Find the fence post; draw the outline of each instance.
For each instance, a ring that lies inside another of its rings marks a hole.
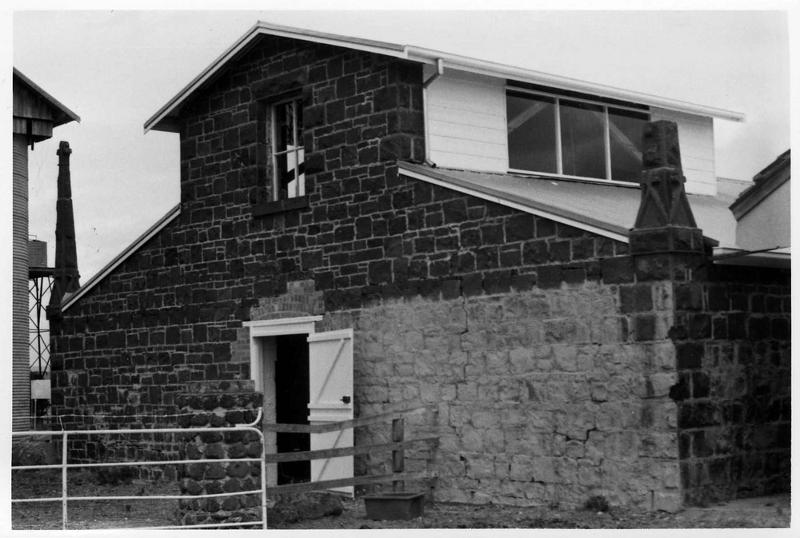
[[[404,439],[404,418],[399,418],[392,421],[392,442],[402,442]],[[400,473],[404,472],[404,449],[396,449],[392,451],[393,473]],[[393,492],[405,490],[403,481],[392,481]]]
[[[67,465],[67,457],[68,453],[67,442],[68,433],[65,429],[62,434],[62,530],[66,530],[68,521],[67,512],[67,496],[68,492],[67,487],[67,474],[68,470]]]

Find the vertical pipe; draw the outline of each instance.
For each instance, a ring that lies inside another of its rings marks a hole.
[[[66,530],[68,522],[67,511],[67,450],[67,440],[68,434],[66,430],[62,434],[62,530]]]
[[[423,126],[424,132],[424,163],[431,164],[430,153],[430,127],[428,97],[427,92],[430,85],[443,74],[444,70],[443,61],[440,57],[436,62],[436,69],[433,75],[423,82],[422,87]]]

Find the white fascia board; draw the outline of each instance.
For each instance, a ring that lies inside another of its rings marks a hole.
[[[90,279],[73,294],[65,298],[62,302],[61,308],[63,312],[72,306],[82,297],[108,276],[142,246],[155,236],[176,218],[180,213],[180,204],[178,204],[155,224],[118,255]]]
[[[584,81],[462,56],[424,48],[325,33],[271,24],[259,21],[149,119],[144,124],[145,133],[154,128],[177,108],[185,99],[219,72],[225,64],[249,45],[260,35],[271,35],[342,47],[435,65],[443,69],[453,69],[495,77],[510,79],[613,98],[694,114],[736,121],[744,121],[744,114],[738,112],[669,99]],[[164,125],[163,130],[174,130],[174,128]]]
[[[745,120],[745,115],[739,112],[682,101],[652,95],[614,87],[507,65],[407,45],[408,59],[434,65],[440,59],[445,69],[458,70],[495,77],[505,78],[567,90],[623,100],[697,115],[706,116],[740,122]]]
[[[518,202],[460,185],[406,169],[400,163],[399,172],[403,175],[465,194],[527,213],[581,229],[597,235],[604,236],[623,243],[629,243],[629,236],[561,216],[555,213],[549,212]]]

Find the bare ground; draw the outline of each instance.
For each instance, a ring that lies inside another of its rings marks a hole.
[[[303,529],[433,528],[564,528],[583,529],[606,528],[755,528],[788,527],[790,523],[789,499],[786,495],[768,498],[752,499],[703,508],[691,508],[674,514],[614,507],[606,511],[563,509],[551,507],[522,508],[492,505],[469,505],[446,503],[427,504],[422,517],[403,521],[374,521],[366,518],[364,503],[359,499],[345,501],[342,515],[271,525],[270,528]],[[142,500],[125,501],[70,501],[68,529],[128,528],[175,525],[176,500]],[[88,473],[74,473],[69,480],[70,496],[178,494],[177,482],[131,480],[99,484],[97,477]],[[17,503],[12,505],[12,524],[14,529],[61,529],[61,502]],[[15,472],[12,484],[12,498],[50,497],[61,495],[60,473],[55,471]]]
[[[701,509],[692,508],[673,514],[667,512],[638,510],[613,507],[604,512],[581,509],[565,509],[542,507],[523,508],[492,505],[470,505],[447,503],[426,504],[423,517],[406,521],[374,521],[366,519],[363,501],[346,501],[343,515],[279,525],[275,528],[298,529],[436,528],[558,528],[585,529],[608,528],[646,529],[653,528],[755,528],[788,527],[790,523],[788,495],[780,498],[764,500],[762,506],[754,510],[726,510],[723,505]]]

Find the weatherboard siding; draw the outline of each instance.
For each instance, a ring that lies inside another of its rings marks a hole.
[[[507,121],[506,116],[505,83],[502,79],[450,70],[445,72],[428,87],[426,99],[429,154],[430,160],[440,167],[506,173],[508,169]],[[674,120],[678,125],[684,173],[687,179],[687,192],[694,194],[715,195],[717,191],[715,170],[713,126],[712,118],[699,116],[657,108],[652,108],[652,120]]]
[[[447,71],[427,88],[427,100],[430,158],[437,166],[485,171],[506,172],[508,166],[505,100],[505,81],[497,78],[451,71]]]
[[[713,119],[709,117],[704,117],[656,108],[652,108],[651,113],[652,120],[667,120],[676,122],[678,126],[681,155],[684,174],[686,178],[686,189],[689,194],[717,195],[714,152]]]

